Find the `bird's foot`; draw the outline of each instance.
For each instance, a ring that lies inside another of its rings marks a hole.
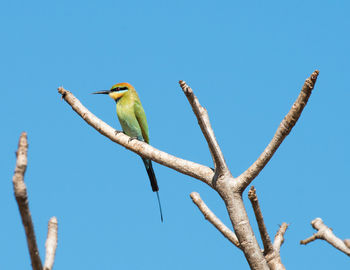
[[[115,135],[118,135],[120,133],[124,133],[122,131],[116,130],[114,132]]]
[[[128,141],[129,143],[134,140],[138,138],[136,137],[130,137]]]

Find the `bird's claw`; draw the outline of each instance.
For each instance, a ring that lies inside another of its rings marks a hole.
[[[133,140],[137,139],[137,137],[130,137],[128,141],[129,143]]]
[[[121,131],[116,130],[115,129],[114,134],[117,135],[120,133],[124,133]]]

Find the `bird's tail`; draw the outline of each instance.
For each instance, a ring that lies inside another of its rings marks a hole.
[[[153,193],[159,191],[159,189],[156,178],[153,168],[151,160],[142,158],[144,159],[142,159],[146,168],[150,181]]]
[[[161,220],[163,223],[163,217],[161,205],[158,190],[159,192],[159,189],[156,178],[153,168],[151,160],[142,158],[143,161],[149,177],[152,189],[152,191],[157,193],[157,197],[160,211]]]

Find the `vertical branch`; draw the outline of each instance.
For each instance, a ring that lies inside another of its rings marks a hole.
[[[223,154],[216,139],[214,132],[211,126],[208,114],[206,108],[202,107],[194,93],[192,89],[187,85],[185,81],[180,80],[179,83],[188,100],[197,119],[198,123],[205,138],[208,144],[213,160],[215,167],[218,171],[219,174],[222,174],[229,171],[225,161]]]
[[[52,217],[49,221],[48,226],[48,230],[47,239],[45,245],[46,249],[46,253],[44,266],[44,270],[51,270],[53,267],[55,256],[57,245],[57,241],[58,235],[57,237],[58,229],[58,225],[56,217]]]
[[[259,203],[254,186],[252,186],[248,193],[248,198],[250,199],[256,218],[258,224],[259,230],[264,247],[264,255],[269,266],[270,270],[285,270],[285,268],[281,261],[280,254],[280,248],[284,240],[284,234],[289,226],[284,222],[280,227],[275,237],[274,243],[272,244],[264,222],[263,217]]]
[[[275,237],[273,244],[273,247],[275,251],[280,252],[281,245],[283,244],[284,240],[284,235],[286,231],[287,230],[289,225],[287,223],[283,222],[276,234]]]
[[[248,197],[251,202],[256,218],[258,225],[259,230],[264,247],[264,253],[265,255],[273,251],[273,247],[268,233],[264,222],[263,217],[261,210],[256,193],[254,186],[252,186],[248,193]]]
[[[42,265],[36,241],[33,224],[29,208],[28,199],[26,188],[24,181],[24,176],[27,166],[27,152],[28,146],[27,139],[27,135],[24,131],[20,137],[18,147],[16,154],[17,157],[16,166],[13,178],[13,183],[14,191],[21,217],[25,232],[33,270],[43,270]]]

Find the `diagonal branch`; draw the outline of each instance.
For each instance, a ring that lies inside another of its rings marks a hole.
[[[248,193],[248,197],[251,202],[255,215],[257,221],[260,234],[263,243],[264,249],[264,255],[265,255],[272,252],[273,251],[273,247],[268,233],[264,222],[263,217],[261,210],[256,193],[254,186],[252,186],[249,191]]]
[[[57,240],[58,224],[57,219],[56,217],[52,217],[49,221],[48,226],[48,230],[47,239],[45,245],[46,249],[46,253],[44,266],[44,270],[52,270],[54,262],[57,245]]]
[[[27,240],[28,249],[30,254],[31,262],[33,270],[41,270],[43,269],[36,241],[35,233],[30,211],[29,208],[26,186],[24,182],[24,176],[27,166],[27,152],[28,146],[27,139],[27,135],[24,131],[20,137],[18,147],[16,154],[17,157],[16,166],[13,178],[13,183],[14,191],[17,202],[19,209]]]
[[[267,253],[265,257],[271,270],[285,270],[285,268],[281,261],[280,250],[280,248],[284,241],[284,235],[288,227],[288,223],[283,223],[276,234],[275,239],[273,245],[273,250],[269,253]]]
[[[214,172],[209,167],[179,158],[157,149],[146,143],[136,140],[130,140],[130,137],[121,132],[118,132],[110,126],[98,118],[82,105],[80,101],[70,92],[59,86],[58,91],[62,96],[62,97],[72,108],[80,116],[91,126],[103,135],[107,137],[111,140],[140,155],[182,173],[193,177],[202,181],[210,186],[214,175]]]
[[[267,164],[280,145],[286,137],[290,132],[298,120],[303,110],[307,103],[313,89],[315,85],[319,72],[320,71],[316,70],[311,75],[305,82],[297,99],[293,105],[291,109],[282,121],[279,126],[274,136],[268,145],[263,152],[255,162],[244,172],[238,177],[238,186],[242,191],[248,186]]]
[[[280,227],[275,237],[274,243],[272,244],[264,222],[262,213],[254,186],[252,186],[248,193],[248,197],[251,202],[255,215],[257,221],[260,234],[264,247],[264,255],[269,266],[270,270],[285,270],[285,268],[281,261],[280,252],[280,248],[284,240],[284,234],[289,226],[284,222]]]
[[[224,224],[222,222],[208,207],[201,198],[198,192],[192,192],[190,195],[194,203],[195,203],[206,219],[220,231],[222,235],[226,238],[237,247],[241,249],[238,239],[234,232],[233,232]]]
[[[284,222],[280,227],[275,236],[274,243],[273,241],[273,246],[274,250],[280,252],[281,245],[283,244],[284,240],[284,235],[286,231],[287,230],[289,225],[288,224]]]
[[[218,171],[219,175],[228,172],[228,168],[224,159],[223,153],[222,152],[217,141],[213,130],[211,126],[208,114],[206,109],[201,106],[197,98],[194,94],[192,89],[187,85],[185,81],[178,81],[189,102],[195,115],[197,116],[198,123],[207,142],[212,156],[215,167]]]
[[[315,218],[311,223],[312,227],[318,232],[314,234],[314,235],[304,240],[300,240],[300,244],[305,245],[317,239],[321,239],[326,241],[333,246],[347,255],[350,256],[350,248],[347,244],[348,241],[344,240],[344,241],[337,237],[336,236],[331,229],[324,224],[322,219],[320,218]]]

